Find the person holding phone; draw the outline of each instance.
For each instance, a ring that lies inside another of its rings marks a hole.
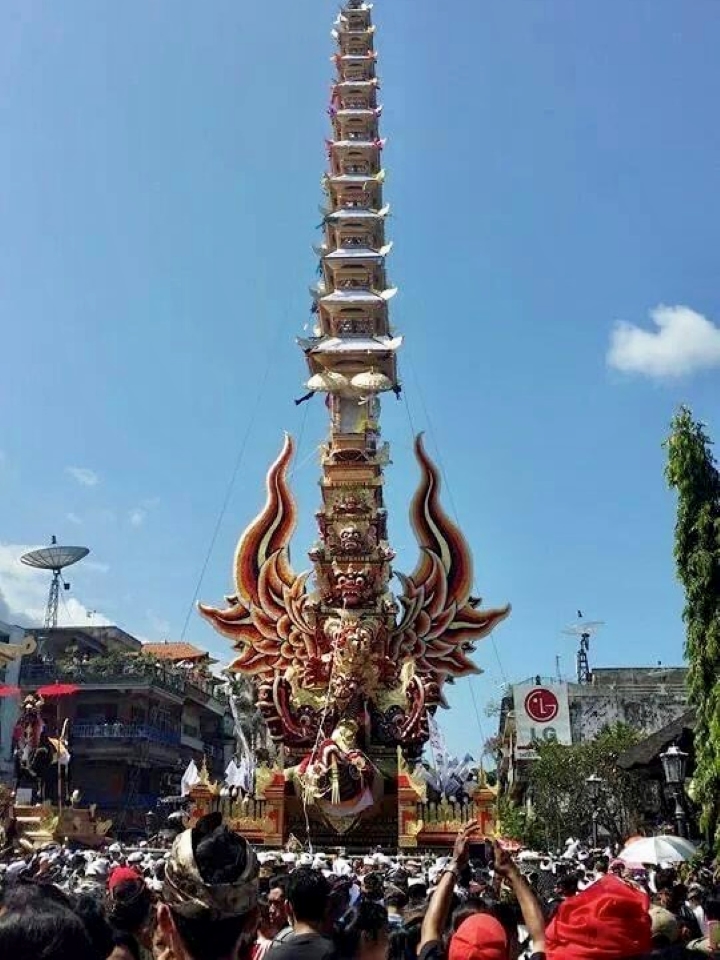
[[[479,826],[473,820],[461,830],[455,842],[452,858],[443,871],[429,904],[422,924],[418,956],[419,960],[445,960],[443,939],[448,923],[456,883],[469,862],[472,838]],[[516,960],[519,948],[516,938],[511,938],[500,921],[489,913],[479,912],[464,920],[451,937],[447,953],[448,960]],[[545,925],[541,907],[532,890],[507,852],[496,841],[493,845],[495,873],[512,888],[522,913],[524,924],[533,944],[532,960],[545,960]]]

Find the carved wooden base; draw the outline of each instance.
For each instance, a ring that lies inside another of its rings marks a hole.
[[[214,810],[220,810],[229,825],[255,845],[277,848],[282,847],[292,835],[303,845],[321,849],[341,846],[349,850],[367,851],[380,846],[386,853],[399,849],[444,849],[451,847],[460,828],[471,820],[478,820],[480,836],[492,837],[495,831],[496,791],[480,785],[467,803],[427,802],[424,783],[415,778],[401,760],[393,776],[385,776],[385,793],[379,802],[356,818],[330,823],[313,806],[305,807],[279,768],[262,768],[258,775],[256,797],[237,800],[221,796],[218,785],[207,782],[197,784],[191,791],[191,822]]]

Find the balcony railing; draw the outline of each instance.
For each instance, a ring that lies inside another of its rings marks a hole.
[[[19,683],[24,687],[33,688],[58,681],[97,686],[120,687],[152,684],[181,695],[188,695],[193,691],[197,691],[220,702],[224,701],[224,695],[217,688],[217,681],[178,669],[166,667],[159,663],[139,656],[130,658],[123,664],[103,662],[103,658],[98,658],[98,662],[91,660],[85,663],[22,663]]]
[[[71,735],[73,739],[114,740],[130,739],[135,740],[145,740],[170,746],[177,746],[180,742],[180,732],[164,730],[149,725],[117,722],[111,723],[80,723],[73,724]]]

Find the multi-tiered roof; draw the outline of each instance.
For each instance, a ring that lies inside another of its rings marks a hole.
[[[337,73],[329,108],[333,138],[327,141],[329,168],[322,181],[327,198],[324,221],[324,241],[318,249],[321,260],[321,279],[313,291],[317,321],[314,339],[300,341],[308,359],[311,374],[310,389],[324,390],[339,398],[361,400],[369,394],[398,388],[395,353],[402,340],[391,337],[388,319],[388,302],[395,292],[387,280],[385,260],[392,246],[385,239],[385,222],[389,207],[384,204],[382,154],[384,143],[379,134],[379,119],[382,111],[377,95],[376,57],[370,4],[350,3],[339,14],[333,32],[339,48],[334,58]]]

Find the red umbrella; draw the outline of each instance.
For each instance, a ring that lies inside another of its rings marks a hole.
[[[7,697],[11,697],[18,696],[21,692],[19,687],[11,685],[0,684],[0,698]]]
[[[73,695],[79,691],[80,687],[74,684],[57,682],[55,683],[42,686],[36,690],[36,694],[44,699]]]

